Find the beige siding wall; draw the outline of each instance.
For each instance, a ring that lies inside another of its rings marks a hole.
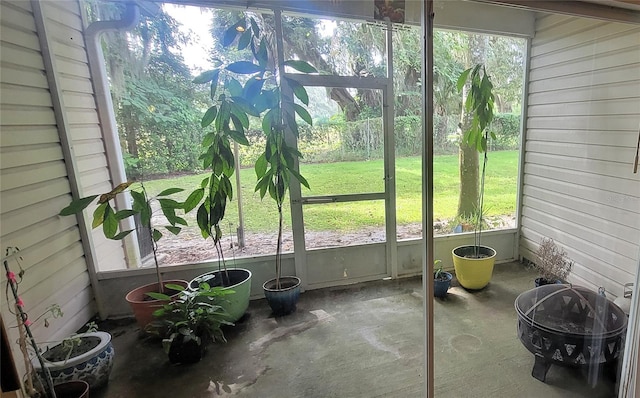
[[[17,0],[3,0],[0,4],[0,129],[0,240],[3,259],[6,246],[21,247],[22,265],[26,273],[19,289],[31,319],[44,312],[50,304],[59,304],[65,317],[52,321],[47,329],[41,322],[35,324],[34,333],[39,342],[63,338],[83,326],[97,311],[76,217],[60,217],[56,214],[71,201],[70,186],[60,135],[65,124],[73,140],[82,195],[104,190],[111,186],[103,168],[106,164],[82,34],[82,19],[77,1],[49,1],[41,3],[50,50],[53,57],[55,76],[62,101],[55,105],[55,88],[49,85],[43,48],[38,35],[43,33],[29,1]],[[7,299],[2,298],[1,303],[2,316],[14,342],[16,318],[9,311]],[[61,109],[65,117],[56,119],[55,108]],[[3,269],[0,278],[4,289],[6,277]],[[10,261],[11,268],[17,273],[17,263]],[[105,249],[105,253],[118,253],[118,250]]]
[[[108,171],[105,151],[89,68],[83,33],[83,21],[78,2],[74,0],[64,1],[42,1],[43,14],[46,18],[46,32],[55,62],[56,74],[62,98],[73,160],[68,159],[77,173],[79,194],[85,196],[107,192],[112,186]],[[126,269],[126,263],[121,242],[107,240],[99,228],[92,231],[92,241],[99,270]],[[91,214],[94,208],[90,208],[86,214]]]
[[[547,16],[537,19],[535,37],[532,41],[524,172],[521,255],[532,260],[536,259],[532,254],[542,237],[551,237],[567,251],[576,264],[569,281],[594,288],[603,286],[612,296],[622,294],[622,284],[633,281],[638,262],[640,238],[640,174],[634,174],[632,166],[640,123],[640,26],[605,22],[565,16]]]

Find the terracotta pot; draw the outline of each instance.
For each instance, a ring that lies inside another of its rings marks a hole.
[[[162,307],[168,301],[160,300],[154,300],[147,296],[146,293],[153,292],[159,292],[158,283],[153,283],[141,286],[129,292],[125,298],[131,307],[137,322],[141,329],[145,330],[150,323],[154,320],[153,312]],[[175,284],[187,288],[189,282],[182,280],[168,280],[163,282],[165,289],[167,284]],[[176,293],[170,296],[173,298],[177,298],[180,292],[175,292]]]

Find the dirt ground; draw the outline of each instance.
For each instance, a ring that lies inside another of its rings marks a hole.
[[[218,258],[215,248],[210,239],[204,241],[197,227],[185,227],[178,236],[167,233],[158,243],[158,250],[159,262],[163,265],[192,263],[201,262]],[[386,241],[384,227],[371,227],[362,229],[356,232],[316,231],[306,231],[305,238],[307,248],[316,248],[342,246],[380,242]],[[222,243],[225,259],[230,260],[237,258],[276,253],[277,230],[273,233],[246,233],[244,247],[239,248],[236,234],[224,237]],[[398,240],[420,238],[422,233],[422,225],[418,223],[398,225],[397,232]],[[491,218],[488,223],[491,228],[514,228],[516,223],[514,214]],[[450,224],[445,220],[435,220],[434,225],[435,235],[450,234],[456,226]],[[290,230],[283,235],[283,252],[293,252],[293,240]],[[152,256],[148,256],[144,261],[144,265],[152,266]],[[468,231],[470,227],[462,226],[463,231]]]

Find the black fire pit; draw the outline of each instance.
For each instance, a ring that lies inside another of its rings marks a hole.
[[[625,334],[627,326],[627,317],[619,307],[603,296],[584,287],[558,284],[552,284],[539,287],[520,294],[515,301],[515,306],[518,316],[518,335],[522,343],[536,357],[531,376],[544,382],[551,364],[578,367],[588,366],[600,372],[602,366],[615,362],[623,350]]]

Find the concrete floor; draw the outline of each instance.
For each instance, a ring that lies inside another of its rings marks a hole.
[[[185,398],[238,396],[243,397],[423,397],[423,328],[421,282],[419,278],[391,281],[379,281],[307,292],[302,295],[296,313],[283,318],[273,318],[264,300],[252,301],[247,319],[225,332],[229,343],[211,345],[205,358],[199,364],[174,366],[169,363],[158,341],[140,337],[135,324],[106,322],[104,326],[114,337],[116,360],[108,386],[91,394],[92,398],[149,397]],[[588,385],[586,377],[580,370],[552,366],[544,384],[531,376],[533,358],[516,337],[516,316],[513,304],[518,294],[532,287],[535,275],[517,263],[497,264],[491,284],[480,292],[469,292],[454,284],[446,299],[435,299],[435,397],[616,397],[614,382],[606,379],[593,388]]]

